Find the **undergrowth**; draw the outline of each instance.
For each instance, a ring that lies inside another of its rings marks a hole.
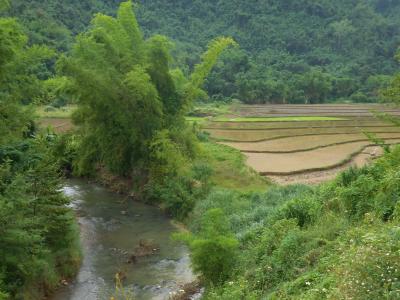
[[[400,205],[398,201],[400,193],[400,147],[396,147],[372,165],[359,169],[351,169],[341,174],[333,181],[314,188],[304,186],[274,187],[265,192],[241,192],[216,188],[203,200],[196,204],[192,217],[191,225],[194,240],[202,236],[204,217],[208,211],[216,209],[221,211],[229,223],[229,232],[239,243],[238,250],[233,257],[234,263],[229,274],[224,274],[224,282],[214,281],[207,285],[205,299],[366,299],[400,299]],[[207,279],[207,273],[200,273]],[[215,255],[211,251],[207,255]]]

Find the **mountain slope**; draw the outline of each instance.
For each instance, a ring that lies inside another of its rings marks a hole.
[[[237,40],[241,47],[226,53],[207,83],[208,93],[218,98],[238,98],[250,103],[275,102],[321,102],[334,99],[351,99],[355,101],[374,101],[377,97],[377,90],[386,84],[398,66],[393,58],[395,52],[400,43],[400,0],[287,0],[235,0],[231,1],[189,0],[141,0],[137,8],[139,22],[147,35],[158,33],[166,35],[175,41],[176,46],[175,53],[177,63],[191,68],[198,60],[198,55],[210,39],[222,35],[231,36]],[[97,0],[64,2],[59,0],[33,1],[14,0],[10,14],[21,17],[31,33],[33,42],[44,42],[63,50],[67,49],[72,35],[82,31],[93,13],[99,11],[113,14],[118,1]]]

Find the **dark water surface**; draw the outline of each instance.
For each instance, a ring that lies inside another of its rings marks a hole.
[[[64,193],[72,199],[72,206],[77,212],[81,229],[81,240],[84,256],[81,268],[75,281],[59,291],[52,300],[81,300],[110,299],[110,295],[115,295],[115,274],[120,271],[127,276],[123,282],[124,288],[135,296],[135,300],[156,299],[168,299],[171,292],[179,290],[181,284],[192,282],[195,278],[191,271],[188,250],[183,246],[171,240],[170,235],[177,230],[158,208],[132,201],[124,197],[108,191],[104,188],[94,184],[89,184],[84,181],[75,179],[65,183]],[[127,264],[128,258],[139,244],[141,240],[152,241],[161,249],[154,255],[139,259],[135,264]]]

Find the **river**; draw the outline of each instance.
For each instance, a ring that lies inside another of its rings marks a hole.
[[[133,294],[135,300],[158,299],[168,299],[171,293],[179,290],[182,284],[191,282],[196,279],[191,270],[189,255],[187,248],[171,239],[171,234],[177,230],[169,220],[158,208],[146,205],[108,191],[103,187],[80,180],[75,179],[66,182],[63,190],[66,195],[71,198],[71,205],[77,213],[81,231],[81,242],[84,256],[80,270],[75,280],[59,291],[51,300],[87,300],[108,299],[115,294],[115,274],[119,271],[122,277],[126,277],[123,281],[124,289]],[[155,254],[150,256],[137,258],[136,262],[128,263],[129,258],[143,241],[154,244]]]

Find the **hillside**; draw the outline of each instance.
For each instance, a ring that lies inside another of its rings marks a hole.
[[[141,1],[137,8],[138,19],[147,36],[158,33],[168,36],[176,42],[175,55],[177,63],[191,68],[198,60],[198,55],[211,38],[222,35],[231,36],[240,44],[240,48],[232,50],[225,55],[208,81],[206,88],[210,95],[220,99],[238,98],[249,103],[281,102],[321,102],[336,99],[351,100],[357,102],[376,101],[378,89],[388,83],[388,76],[395,72],[397,66],[393,56],[400,42],[400,2],[392,0],[371,0],[333,1],[323,0],[281,1],[277,0],[223,1],[200,0],[188,1],[170,1],[152,0]],[[83,30],[93,13],[98,11],[110,13],[114,12],[118,1],[97,0],[64,2],[54,0],[25,2],[20,0],[14,0],[11,12],[13,16],[21,17],[30,34],[32,42],[50,44],[63,51],[69,47],[71,36]]]
[[[135,8],[131,0],[119,3],[96,0],[64,2],[52,0],[0,0],[0,183],[0,300],[81,300],[89,297],[99,299],[170,299],[239,300],[278,299],[297,300],[342,299],[367,300],[400,298],[400,74],[393,59],[398,43],[398,1],[261,0],[257,1],[185,1],[177,2],[145,1]],[[350,101],[373,101],[379,99],[378,90],[391,105],[334,103],[314,105],[308,103]],[[236,98],[249,103],[271,102],[284,104],[245,105],[232,100]]]

